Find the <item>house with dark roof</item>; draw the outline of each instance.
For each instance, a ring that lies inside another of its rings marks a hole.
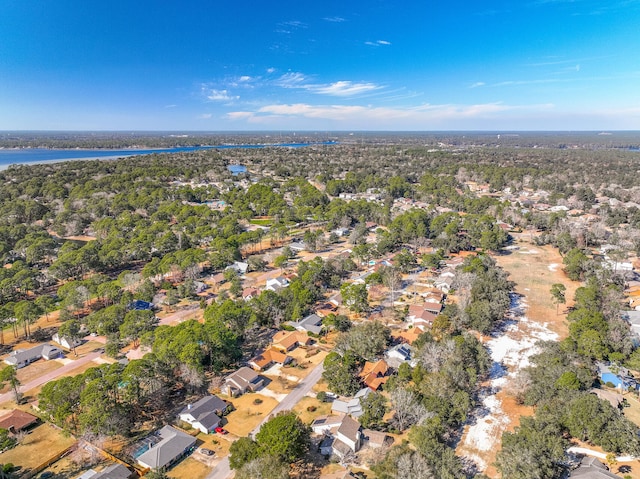
[[[45,343],[26,350],[17,349],[11,352],[7,358],[5,358],[4,362],[9,365],[14,366],[18,369],[24,367],[33,362],[42,358],[48,360],[54,359],[63,356],[63,351],[55,346]]]
[[[129,479],[132,475],[131,471],[128,468],[121,464],[113,464],[98,472],[92,469],[87,471],[76,479]]]
[[[141,311],[152,310],[154,306],[152,303],[145,301],[139,300],[135,300],[131,302],[130,302],[127,307],[128,310],[134,310]]]
[[[577,469],[571,471],[569,478],[590,479],[598,479],[611,478],[620,479],[620,476],[614,474],[609,471],[607,466],[600,461],[596,457],[585,456]]]
[[[148,469],[165,470],[184,456],[188,454],[195,448],[196,440],[195,438],[179,430],[167,425],[155,433],[156,438],[161,440],[154,444],[150,444],[149,449],[137,457],[137,461],[140,466]]]
[[[289,286],[290,283],[288,279],[283,276],[279,276],[274,278],[270,278],[266,280],[265,290],[269,290],[277,293],[281,290]]]
[[[242,367],[231,374],[225,379],[225,383],[222,387],[222,391],[229,396],[238,396],[243,394],[248,391],[255,391],[261,388],[264,384],[264,379],[253,370],[247,367]]]
[[[26,412],[14,408],[10,413],[0,417],[0,428],[5,429],[14,434],[26,429],[34,425],[38,422],[38,418],[35,416]]]
[[[314,313],[309,315],[297,322],[289,322],[289,324],[297,329],[297,330],[315,334],[317,335],[321,333],[322,329],[322,318]]]
[[[194,428],[199,430],[205,434],[207,434],[215,430],[221,423],[221,416],[227,412],[229,405],[223,400],[214,395],[210,395],[202,398],[194,404],[188,404],[179,414],[179,419],[189,424]]]

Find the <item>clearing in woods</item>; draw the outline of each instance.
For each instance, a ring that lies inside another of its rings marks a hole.
[[[493,363],[490,377],[479,396],[481,404],[471,415],[470,424],[465,427],[465,431],[457,449],[457,454],[472,459],[490,478],[499,476],[493,465],[500,446],[503,432],[515,430],[521,416],[534,414],[532,408],[517,404],[513,395],[513,380],[521,369],[529,365],[529,358],[537,352],[535,343],[540,340],[559,340],[567,336],[566,311],[571,304],[576,289],[581,283],[569,280],[562,270],[562,258],[556,249],[550,246],[535,246],[530,241],[529,236],[515,235],[514,243],[505,253],[495,256],[498,265],[509,273],[509,277],[516,285],[507,319],[501,327],[490,336],[482,339],[490,352]],[[566,287],[567,304],[560,305],[558,313],[551,299],[550,290],[553,283],[563,283]]]

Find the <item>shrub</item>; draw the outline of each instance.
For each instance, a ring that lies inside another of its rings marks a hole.
[[[254,399],[253,404],[256,405],[262,404],[263,400],[259,398],[255,398],[257,399]]]

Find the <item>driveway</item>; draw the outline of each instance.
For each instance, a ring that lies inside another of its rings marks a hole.
[[[276,407],[249,435],[254,438],[262,425],[272,417],[280,412],[292,409],[312,388],[320,379],[323,372],[323,363],[320,363],[296,386],[294,390],[285,397]],[[228,456],[223,458],[209,475],[204,479],[228,479],[232,474],[229,464]]]

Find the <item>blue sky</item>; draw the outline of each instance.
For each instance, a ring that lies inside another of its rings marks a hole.
[[[421,0],[313,1],[244,1],[58,0],[54,1],[0,0],[0,129],[163,130],[591,130],[640,129],[640,0],[535,0],[480,2],[463,1],[435,2]]]

